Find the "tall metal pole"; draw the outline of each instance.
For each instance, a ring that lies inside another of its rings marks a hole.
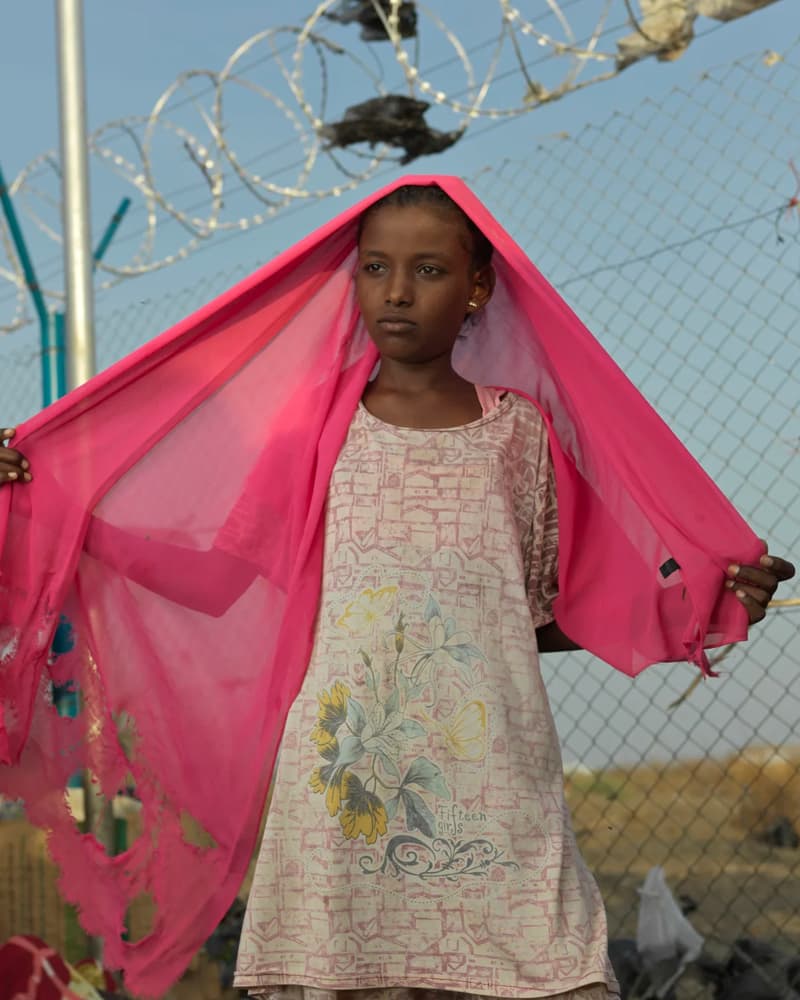
[[[68,388],[73,388],[89,379],[95,372],[93,296],[93,253],[91,245],[85,86],[82,0],[55,0],[59,71],[64,257],[67,325],[66,334]]]
[[[90,216],[82,0],[55,0],[59,77],[64,259],[66,302],[67,387],[71,390],[88,380],[95,372],[93,296],[93,277],[94,263],[90,232]],[[111,811],[102,807],[89,772],[83,772],[84,825],[104,844],[111,844]],[[94,937],[91,941],[93,956],[102,962],[103,941]]]

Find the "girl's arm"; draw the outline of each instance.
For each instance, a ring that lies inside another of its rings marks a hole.
[[[176,603],[214,617],[221,617],[251,585],[259,571],[253,564],[214,547],[204,551],[151,540],[128,532],[92,516],[83,548],[89,555],[140,585]],[[22,453],[2,444],[15,436],[16,428],[0,429],[0,485],[31,482],[32,476],[28,461]]]
[[[197,550],[175,544],[156,541],[132,534],[93,516],[86,535],[84,550],[107,566],[143,587],[178,604],[214,617],[221,617],[251,585],[259,572],[254,565],[215,547],[205,550]]]
[[[551,622],[536,629],[538,651],[542,653],[564,651],[578,650],[582,648],[563,633],[555,621]]]

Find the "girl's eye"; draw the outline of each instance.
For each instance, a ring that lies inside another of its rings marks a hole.
[[[423,275],[430,276],[437,275],[441,272],[439,268],[432,265],[422,265],[419,270]]]
[[[369,274],[373,274],[378,273],[384,268],[384,265],[378,262],[367,262],[363,267],[364,272]]]

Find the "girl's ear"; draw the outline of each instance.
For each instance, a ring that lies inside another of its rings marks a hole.
[[[485,307],[491,298],[494,290],[496,279],[494,268],[490,265],[486,265],[475,273],[473,280],[473,288],[470,300],[470,304],[475,303],[475,307],[471,310],[474,313]]]

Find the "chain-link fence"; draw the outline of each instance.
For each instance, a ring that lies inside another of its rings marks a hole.
[[[531,149],[525,160],[495,163],[471,178],[474,187],[608,348],[776,553],[798,552],[800,514],[795,496],[800,482],[800,335],[795,331],[800,304],[800,212],[792,155],[800,156],[796,119],[800,95],[800,45],[779,56],[772,52],[705,73],[692,90],[674,90],[667,97]],[[771,610],[750,643],[730,651],[721,664],[722,678],[702,684],[673,708],[694,677],[690,667],[655,667],[633,682],[583,654],[545,657],[545,675],[563,743],[568,791],[580,844],[607,898],[612,938],[635,936],[640,887],[650,866],[664,865],[669,883],[706,941],[707,968],[691,967],[677,987],[679,997],[711,996],[736,966],[774,993],[730,993],[725,996],[792,996],[785,957],[800,953],[800,739],[799,610],[791,605]],[[99,318],[99,356],[106,365],[243,276],[243,272],[212,275],[200,287]],[[15,334],[0,373],[3,421],[20,420],[38,406],[37,355]],[[779,950],[769,961],[743,937]]]
[[[681,90],[545,147],[532,149],[525,161],[500,163],[475,178],[478,191],[649,398],[775,552],[796,553],[800,539],[800,408],[800,221],[792,156],[800,156],[796,119],[800,89],[800,52],[796,45],[780,60],[771,54],[706,73],[692,91]],[[711,957],[747,968],[752,958],[741,938],[754,938],[797,956],[800,951],[800,732],[800,608],[774,608],[749,644],[732,650],[719,667],[724,676],[699,687],[672,709],[691,679],[688,670],[656,666],[632,683],[581,654],[545,661],[546,679],[564,745],[569,795],[580,843],[604,890],[613,937],[635,935],[639,888],[649,867],[662,864],[674,892],[682,895]],[[678,985],[679,996],[710,996],[713,970],[693,971]],[[778,964],[768,969],[762,959],[751,973],[789,988]],[[798,996],[788,992],[749,994],[743,987],[729,996]]]

